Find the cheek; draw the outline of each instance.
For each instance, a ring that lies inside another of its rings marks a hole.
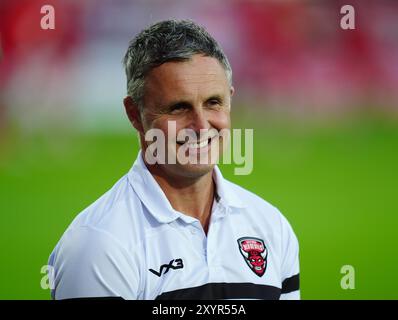
[[[168,121],[162,117],[159,117],[155,119],[147,119],[146,125],[146,129],[158,129],[162,130],[166,135],[168,131]]]
[[[167,145],[169,141],[169,138],[173,140],[177,138],[177,135],[180,130],[185,128],[185,123],[182,121],[178,119],[167,117],[161,117],[150,123],[150,128],[156,129],[160,129],[163,133],[166,140]]]
[[[229,111],[218,111],[220,112],[215,112],[210,115],[209,118],[209,123],[215,128],[219,130],[226,128],[230,129],[230,115]]]

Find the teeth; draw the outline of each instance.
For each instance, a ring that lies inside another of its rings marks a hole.
[[[208,140],[205,140],[199,143],[189,143],[188,146],[190,148],[202,148],[208,145]]]

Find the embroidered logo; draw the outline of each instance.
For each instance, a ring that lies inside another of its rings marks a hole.
[[[237,240],[240,251],[245,261],[249,267],[257,276],[262,277],[265,272],[267,265],[267,256],[268,252],[263,240],[257,238],[247,237],[242,237]]]
[[[178,258],[180,259],[173,259],[168,263],[170,264],[164,264],[160,267],[159,271],[156,271],[152,269],[149,269],[149,271],[156,275],[156,276],[161,277],[162,273],[165,274],[171,269],[176,270],[176,269],[180,269],[184,268],[182,259]]]

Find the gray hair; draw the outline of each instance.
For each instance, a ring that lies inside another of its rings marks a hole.
[[[149,71],[162,64],[169,61],[184,61],[189,60],[194,54],[201,54],[217,59],[226,71],[226,75],[230,85],[232,85],[232,70],[228,60],[222,49],[215,39],[202,27],[190,20],[166,20],[154,24],[143,30],[131,41],[124,57],[123,62],[127,78],[127,93],[142,111],[145,77]]]

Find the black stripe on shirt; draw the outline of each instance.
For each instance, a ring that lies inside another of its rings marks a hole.
[[[293,276],[285,279],[282,283],[282,286],[281,293],[284,294],[299,290],[299,274],[297,274]]]
[[[273,286],[248,283],[209,283],[201,286],[182,289],[161,293],[155,300],[191,300],[196,299],[205,300],[228,299],[258,299],[275,300],[279,299],[281,293],[281,289]]]
[[[124,300],[122,297],[118,296],[111,296],[107,297],[83,297],[71,298],[61,299],[57,299],[55,300],[62,301],[98,301],[117,300]]]

